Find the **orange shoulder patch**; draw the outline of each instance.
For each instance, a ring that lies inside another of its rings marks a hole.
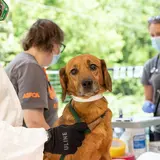
[[[53,108],[57,109],[58,107],[58,102],[53,104]]]
[[[23,95],[23,99],[30,98],[40,98],[40,96],[38,92],[28,92]]]

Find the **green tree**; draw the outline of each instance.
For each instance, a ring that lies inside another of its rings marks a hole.
[[[21,50],[20,41],[23,37],[30,26],[37,18],[48,18],[53,20],[61,26],[65,33],[65,43],[67,46],[65,52],[62,54],[60,64],[54,67],[53,69],[56,69],[64,65],[69,59],[78,54],[90,53],[106,60],[110,67],[117,65],[136,65],[143,64],[147,59],[155,54],[155,51],[151,48],[149,36],[147,26],[147,20],[150,16],[159,14],[159,8],[160,2],[155,0],[151,0],[147,1],[143,0],[128,0],[130,1],[122,0],[115,1],[93,0],[82,0],[78,1],[72,0],[31,0],[27,1],[23,0],[11,0],[11,9],[10,16],[7,21],[12,21],[13,25],[12,31],[14,35],[14,40],[12,46],[16,46],[16,48],[9,47],[5,47],[6,51],[1,51],[6,54],[10,55],[11,53],[7,48],[11,50],[14,55]],[[1,36],[1,41],[7,44],[7,36]],[[4,46],[6,44],[0,43]],[[4,23],[3,26],[6,27]],[[6,30],[10,32],[7,28]],[[7,33],[5,31],[2,33]]]
[[[26,0],[10,0],[10,12],[8,17],[5,22],[1,22],[0,29],[0,61],[5,61],[6,63],[12,59],[16,54],[22,51],[21,45],[21,41],[31,25],[39,18],[47,18],[56,22],[65,31],[65,40],[66,48],[58,64],[49,69],[58,69],[66,64],[67,61],[78,54],[90,53],[106,61],[108,67],[134,65],[143,65],[146,60],[156,54],[155,50],[152,49],[148,29],[147,19],[151,16],[160,15],[159,11],[160,1],[154,0],[112,0]],[[116,96],[116,98],[126,95],[138,95],[138,99],[140,99],[143,92],[140,88],[141,85],[138,80],[134,80],[126,79],[127,80],[113,81],[113,92]],[[134,97],[131,98],[134,102]],[[139,103],[139,100],[136,102]]]

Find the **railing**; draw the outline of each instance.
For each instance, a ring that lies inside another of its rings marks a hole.
[[[142,74],[143,68],[143,66],[128,66],[126,67],[119,67],[109,68],[108,70],[112,72],[112,79],[116,80],[117,79],[133,78],[140,78]]]
[[[128,78],[140,78],[142,74],[143,68],[143,66],[128,66],[126,67],[118,67],[110,68],[108,69],[113,80],[116,80]],[[56,91],[57,94],[61,94],[62,91],[59,78],[59,71],[54,71],[48,70],[47,73],[49,75],[49,79],[50,79],[52,85]]]

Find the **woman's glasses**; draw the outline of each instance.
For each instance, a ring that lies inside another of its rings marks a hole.
[[[160,23],[160,16],[154,16],[156,17],[152,17],[148,19],[148,22],[149,24],[155,22],[156,24],[156,22]]]
[[[67,45],[65,45],[62,43],[60,43],[60,52],[61,54],[64,50],[66,46]]]

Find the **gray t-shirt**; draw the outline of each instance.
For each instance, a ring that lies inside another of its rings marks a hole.
[[[141,82],[144,85],[152,85],[153,87],[153,92],[154,90],[153,97],[153,102],[156,103],[157,97],[157,89],[160,89],[160,85],[159,81],[157,81],[155,80],[155,76],[159,76],[160,74],[160,60],[159,58],[158,63],[155,61],[157,61],[157,57],[159,56],[156,56],[146,62],[144,66],[142,75]],[[157,67],[157,69],[159,70],[156,72],[152,73],[153,69],[154,68],[156,67]],[[156,66],[156,62],[157,64],[157,66]]]
[[[157,59],[158,55],[156,55],[156,56],[149,60],[145,63],[142,76],[141,81],[143,85],[152,85],[153,89],[153,103],[156,105],[158,99],[158,95],[157,90],[160,89],[160,59],[158,59],[158,62]],[[156,116],[160,116],[160,105],[159,103],[157,111]],[[155,131],[160,132],[160,125],[156,126],[155,127]],[[152,68],[156,68],[156,66],[158,70],[155,72],[153,72],[154,69]],[[157,67],[156,64],[156,62],[157,63]]]
[[[56,96],[52,97],[51,98],[50,94],[48,90],[50,86],[51,87],[49,82],[48,81],[45,73],[43,68],[38,64],[36,60],[32,55],[23,52],[19,54],[7,65],[6,70],[7,74],[13,85],[19,98],[22,108],[23,109],[44,109],[44,115],[45,119],[49,126],[52,126],[56,119],[58,118],[57,113],[57,104],[58,102]]]

